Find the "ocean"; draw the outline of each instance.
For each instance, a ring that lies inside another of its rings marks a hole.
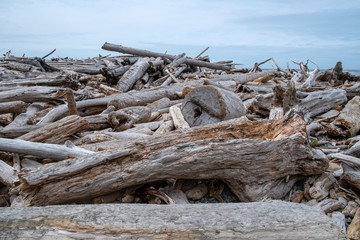
[[[360,76],[360,70],[345,70],[347,71],[354,75],[356,75]]]

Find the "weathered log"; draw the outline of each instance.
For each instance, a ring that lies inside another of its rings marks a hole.
[[[186,121],[191,127],[215,123],[221,121],[240,117],[245,115],[246,111],[244,106],[240,98],[235,94],[229,91],[212,86],[201,86],[203,87],[198,87],[189,92],[186,96],[183,103],[182,112]]]
[[[357,97],[352,98],[346,105],[344,109],[340,112],[340,114],[328,127],[328,134],[332,135],[333,136],[342,137],[346,138],[353,137],[359,132],[360,128],[360,96],[355,96]]]
[[[350,155],[354,157],[360,158],[360,141],[355,144],[349,149],[345,152],[348,155]]]
[[[148,58],[139,58],[137,62],[133,65],[130,68],[121,78],[118,82],[116,87],[122,92],[126,92],[130,89],[131,89],[135,82],[143,76],[146,71],[150,66],[149,61],[151,60]]]
[[[354,217],[356,212],[360,207],[358,203],[354,201],[349,201],[347,205],[343,211],[341,212],[347,217]]]
[[[36,112],[42,109],[42,105],[38,103],[32,103],[29,107],[28,105],[27,111],[24,113],[19,114],[14,120],[3,129],[3,131],[8,131],[12,129],[14,130],[20,127],[26,126],[30,118],[34,116]]]
[[[43,124],[50,123],[59,119],[60,118],[65,116],[68,112],[68,108],[66,104],[64,104],[57,107],[52,110],[41,119],[37,124]],[[110,98],[106,97],[105,98],[93,99],[85,100],[76,102],[76,105],[77,109],[83,108],[87,108],[97,106],[105,106],[109,103],[109,99]]]
[[[0,103],[0,114],[7,113],[13,113],[17,114],[21,113],[26,112],[26,111],[28,104],[22,101],[14,101],[12,102],[8,102]]]
[[[102,49],[112,51],[123,53],[131,54],[139,56],[148,57],[156,57],[167,58],[171,60],[174,60],[177,56],[166,54],[153,52],[149,51],[126,47],[125,46],[108,43],[106,42],[102,47]],[[231,70],[231,67],[225,66],[223,65],[206,62],[192,59],[186,59],[185,63],[189,65],[204,67],[215,69],[223,70],[227,71]]]
[[[6,185],[6,186],[13,187],[15,182],[16,181],[18,180],[17,173],[17,171],[12,167],[6,163],[1,160],[0,161],[0,182]]]
[[[108,121],[111,126],[117,131],[120,131],[131,128],[133,124],[138,123],[148,122],[151,116],[151,111],[148,107],[140,106],[132,106],[134,107],[129,107],[114,111],[108,114]]]
[[[360,207],[356,212],[356,213],[352,221],[347,230],[347,238],[349,238],[351,240],[359,240],[360,238]]]
[[[34,86],[44,86],[63,87],[67,87],[77,90],[81,84],[79,80],[79,76],[73,76],[77,74],[65,74],[61,73],[61,74],[48,73],[35,78],[17,79],[13,79],[6,81],[1,81],[0,84],[0,91],[5,91]]]
[[[97,238],[110,239],[194,239],[273,239],[326,239],[333,240],[346,239],[345,233],[324,214],[321,209],[304,205],[279,201],[267,201],[269,202],[217,204],[180,204],[166,205],[112,204],[90,205],[73,205],[24,208],[5,208],[0,213],[0,237],[9,238],[55,238],[72,239],[76,238],[89,239]]]
[[[85,119],[76,115],[71,115],[53,123],[44,126],[21,136],[19,139],[35,142],[52,143],[63,143],[67,137],[72,135],[87,128],[89,124]]]
[[[44,205],[75,201],[107,194],[128,187],[148,182],[172,178],[189,179],[197,178],[202,179],[226,179],[233,191],[239,189],[236,184],[254,185],[263,184],[285,178],[289,175],[303,176],[321,174],[328,166],[326,159],[315,158],[310,149],[305,144],[306,138],[305,125],[302,119],[297,115],[291,113],[285,117],[276,121],[260,122],[250,122],[240,119],[235,119],[204,127],[172,132],[166,135],[155,136],[145,140],[141,140],[128,144],[119,154],[126,152],[131,155],[116,157],[116,149],[114,154],[102,153],[45,166],[35,171],[30,171],[22,175],[22,193],[30,205]],[[252,194],[251,199],[256,199],[257,195],[266,196],[266,192],[257,193],[242,191],[235,191],[236,196]],[[31,196],[27,196],[29,190],[37,186],[41,186],[38,192]],[[79,172],[78,168],[87,169]],[[41,180],[33,181],[40,176]]]
[[[35,87],[31,87],[23,88],[0,92],[0,102],[18,101],[31,102],[45,102],[58,100],[57,93],[58,91],[63,90],[65,90],[63,88],[53,87],[37,86],[33,86]]]
[[[89,153],[83,152],[69,148],[65,146],[54,144],[50,144],[31,142],[18,139],[10,139],[0,138],[0,151],[17,153],[22,154],[27,154],[46,158],[50,158],[56,160],[62,160],[67,158],[84,156],[85,155],[89,155]]]
[[[184,83],[174,84],[170,86],[153,88],[148,90],[136,91],[132,91],[125,93],[119,94],[115,94],[111,95],[108,104],[109,106],[112,105],[117,109],[133,106],[138,106],[145,105],[165,97],[171,99],[169,100],[174,100],[180,98],[176,93],[182,92],[185,87],[191,88],[203,85],[203,81],[199,80],[197,81],[193,81]]]
[[[227,81],[231,80],[236,82],[238,84],[244,84],[255,80],[266,75],[274,73],[273,69],[268,71],[260,72],[241,74],[230,74],[218,76],[211,78],[210,79],[210,80],[217,81]]]
[[[340,183],[342,186],[350,188],[356,191],[360,191],[360,164],[350,163],[352,162],[347,161],[343,161],[342,163],[343,173],[340,180]]]
[[[320,70],[321,69],[317,68],[315,70],[311,72],[311,73],[304,83],[303,82],[302,88],[311,87],[316,85],[316,80],[320,72]]]
[[[312,187],[310,188],[309,193],[311,198],[320,201],[327,197],[329,195],[329,191],[332,186],[333,188],[333,186],[336,181],[335,177],[331,174],[327,173],[323,173],[318,179],[316,179]]]
[[[347,100],[346,93],[344,90],[338,89],[334,89],[332,90],[320,91],[312,92],[305,98],[300,100],[299,109],[304,112],[305,116],[305,118],[310,118],[315,116],[321,113],[323,113],[331,109],[336,105],[344,104]]]

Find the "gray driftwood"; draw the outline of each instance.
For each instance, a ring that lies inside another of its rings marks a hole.
[[[8,102],[0,103],[0,114],[7,113],[14,113],[18,114],[21,113],[26,112],[26,111],[28,104],[22,101],[15,101],[11,102]]]
[[[340,112],[340,114],[329,126],[328,133],[331,135],[341,137],[353,137],[359,132],[360,128],[360,96],[356,96],[350,100],[346,105],[344,109]]]
[[[121,92],[125,92],[132,88],[132,87],[138,79],[139,80],[150,66],[149,61],[151,60],[148,58],[139,58],[136,63],[131,66],[129,70],[127,70],[118,82],[117,87]]]
[[[54,144],[50,144],[31,142],[23,140],[17,139],[12,139],[0,138],[0,151],[17,153],[22,154],[27,154],[57,160],[62,160],[71,157],[78,157],[90,154],[89,152],[85,152],[71,149],[65,146]]]
[[[244,106],[241,100],[237,95],[232,92],[217,87],[211,86],[201,86],[203,87],[198,87],[190,91],[186,96],[183,103],[182,112],[186,121],[188,122],[191,127],[215,123],[221,121],[240,117],[245,115],[246,111]]]
[[[235,194],[242,200],[254,201],[266,197],[269,193],[277,198],[283,197],[287,192],[282,189],[290,188],[296,181],[290,181],[279,185],[289,175],[294,177],[321,174],[328,166],[327,159],[316,157],[305,143],[306,139],[306,129],[303,120],[296,114],[291,113],[283,118],[276,121],[260,122],[250,122],[240,119],[235,119],[204,127],[172,132],[166,135],[155,136],[151,138],[130,143],[119,153],[122,157],[116,157],[118,146],[110,153],[99,153],[91,156],[92,161],[87,157],[69,160],[40,168],[35,171],[28,171],[21,176],[21,193],[26,199],[28,205],[45,205],[76,201],[106,194],[128,187],[149,182],[171,178],[190,179],[222,179],[227,182]],[[41,186],[35,195],[31,193],[37,186]],[[255,192],[250,189],[255,185],[259,191]],[[33,181],[38,178],[43,180]],[[124,156],[124,151],[128,153]]]
[[[0,213],[0,237],[9,239],[22,238],[92,239],[245,239],[249,240],[268,239],[326,239],[333,240],[346,239],[345,233],[324,214],[320,208],[279,201],[270,201],[268,202],[220,204],[196,204],[192,205],[186,204],[160,205],[113,204],[53,206],[28,208],[5,208]]]

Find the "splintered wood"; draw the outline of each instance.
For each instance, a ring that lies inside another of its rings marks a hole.
[[[328,222],[338,228],[340,236],[345,237],[346,226],[350,225],[349,239],[357,239],[360,199],[360,136],[360,77],[343,71],[341,61],[333,68],[322,72],[319,68],[309,73],[307,63],[299,62],[300,71],[279,68],[273,57],[255,64],[253,68],[236,69],[231,61],[211,63],[208,57],[189,58],[185,54],[173,55],[154,52],[105,43],[103,49],[131,55],[97,57],[81,60],[65,58],[25,58],[6,55],[0,62],[0,206],[22,207],[67,204],[95,204],[88,209],[101,209],[98,203],[142,203],[171,204],[250,202],[274,199],[311,205],[329,215]],[[271,60],[278,68],[262,72],[260,65]],[[296,235],[299,239],[320,237],[308,230],[308,235]],[[292,221],[292,214],[282,216]],[[310,227],[305,223],[301,231]],[[70,213],[72,208],[63,208]]]

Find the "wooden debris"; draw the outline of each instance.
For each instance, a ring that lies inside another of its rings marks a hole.
[[[191,58],[184,53],[173,55],[153,52],[105,43],[103,49],[129,54],[117,56],[101,56],[87,59],[14,57],[8,51],[0,61],[0,183],[0,206],[40,206],[56,204],[94,204],[95,208],[102,203],[151,203],[155,204],[232,202],[277,199],[319,206],[332,217],[338,228],[344,229],[344,223],[349,224],[360,204],[360,174],[359,101],[360,77],[344,71],[340,61],[330,70],[309,72],[308,62],[294,62],[300,69],[281,69],[272,57],[256,64],[251,68],[236,69],[232,61],[211,62],[208,56]],[[273,70],[263,71],[259,66],[271,60],[277,67]]]
[[[347,238],[340,228],[333,223],[319,208],[299,204],[277,201],[253,203],[205,204],[178,204],[164,205],[150,204],[146,205],[126,204],[80,205],[49,206],[38,208],[6,208],[0,212],[0,226],[1,236],[7,238],[38,238],[42,237],[59,238],[105,238],[110,239],[129,238],[146,238],[165,239],[169,238],[180,239],[196,238],[207,239],[260,239],[265,236],[269,239],[280,239],[287,238],[303,240],[307,238],[336,240]]]

